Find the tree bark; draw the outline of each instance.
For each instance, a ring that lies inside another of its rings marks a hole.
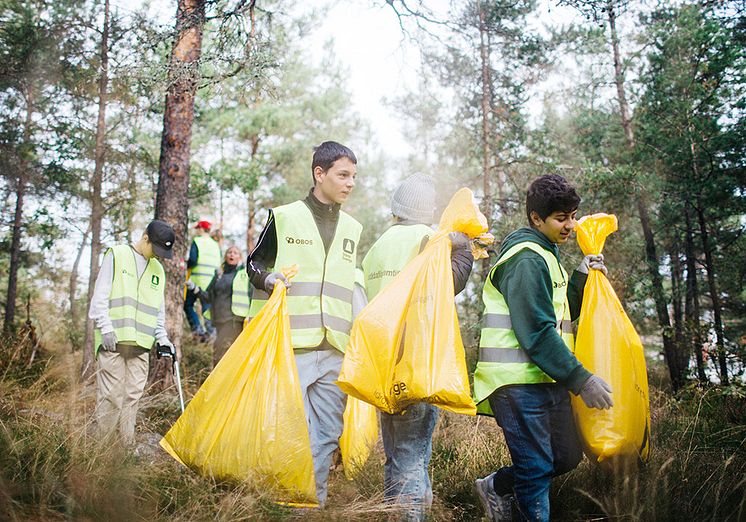
[[[691,219],[691,205],[687,199],[684,210],[686,230],[685,241],[685,249],[687,273],[687,288],[685,310],[685,314],[688,330],[692,338],[690,346],[695,356],[697,366],[698,378],[702,384],[709,382],[705,372],[705,367],[701,337],[699,295],[696,264],[696,255],[694,247],[693,231]]]
[[[252,192],[247,195],[248,209],[248,218],[246,240],[247,254],[251,253],[255,245],[254,234],[256,214],[256,203],[254,199],[254,193]],[[253,163],[257,154],[260,141],[258,134],[251,135],[251,161]]]
[[[69,293],[70,311],[70,320],[71,327],[70,336],[72,352],[76,352],[76,343],[79,339],[77,336],[78,329],[80,324],[80,320],[78,308],[76,301],[76,297],[78,282],[78,271],[83,252],[87,242],[91,229],[90,221],[88,227],[85,231],[70,273]]]
[[[720,374],[721,384],[728,385],[729,383],[722,316],[722,308],[719,297],[715,275],[715,270],[709,236],[704,213],[699,200],[696,209],[698,216],[699,229],[705,257],[705,269],[708,283],[708,287],[712,303],[716,337],[718,366]]]
[[[650,222],[649,210],[649,204],[644,192],[637,195],[636,204],[645,242],[646,262],[652,285],[652,290],[658,321],[661,331],[665,354],[674,391],[684,384],[686,379],[685,372],[675,361],[680,359],[681,346],[677,346],[672,335],[667,303],[664,292],[655,239]],[[616,27],[616,13],[613,0],[607,3],[607,11],[612,47],[617,98],[620,109],[621,122],[624,132],[627,146],[632,152],[636,147],[634,132],[630,116],[628,103],[626,99],[624,73],[622,66],[618,35]]]
[[[15,334],[15,323],[17,288],[17,280],[20,261],[21,233],[23,226],[23,220],[24,200],[28,184],[30,164],[25,153],[21,152],[19,159],[16,188],[16,200],[11,238],[10,259],[8,274],[8,282],[4,314],[3,335],[7,339]],[[23,135],[23,144],[30,144],[33,112],[34,108],[34,96],[30,89],[26,92],[26,111]]]
[[[205,19],[205,0],[179,0],[176,17],[176,39],[173,46],[170,62],[170,83],[166,96],[159,167],[159,178],[156,200],[155,217],[171,224],[175,232],[174,258],[163,262],[167,279],[166,302],[166,324],[169,335],[177,350],[177,357],[181,358],[181,336],[183,320],[183,289],[185,281],[185,268],[184,259],[187,248],[188,191],[190,166],[190,150],[195,97],[199,78],[199,63]],[[172,382],[171,364],[162,359],[151,358],[152,364],[149,383],[159,386],[169,386]]]
[[[492,113],[491,98],[491,82],[489,37],[486,25],[486,17],[484,5],[480,0],[478,7],[480,43],[481,75],[481,101],[482,123],[482,167],[483,191],[482,210],[490,224],[493,218],[493,202],[490,175],[491,170],[490,165],[492,154],[490,144],[490,136],[491,132],[490,117]],[[480,271],[483,279],[486,279],[490,268],[490,258],[482,259]],[[498,191],[502,188],[498,184]]]
[[[101,251],[101,235],[103,215],[102,186],[103,174],[106,158],[106,112],[108,97],[108,44],[110,20],[109,0],[104,1],[104,23],[102,31],[100,54],[101,61],[98,91],[99,98],[95,148],[94,156],[95,160],[93,176],[91,182],[92,189],[91,196],[91,218],[90,225],[91,235],[90,274],[88,287],[87,300],[90,304],[99,270],[99,259]],[[81,379],[85,381],[92,378],[94,371],[93,325],[87,319],[81,368]]]

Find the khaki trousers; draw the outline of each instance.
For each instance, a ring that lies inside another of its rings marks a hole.
[[[149,352],[136,346],[117,344],[117,352],[109,352],[102,349],[98,352],[98,368],[96,376],[97,384],[97,401],[95,417],[100,435],[109,436],[117,430],[124,443],[130,445],[135,443],[135,429],[136,417],[139,401],[143,393],[149,370]]]

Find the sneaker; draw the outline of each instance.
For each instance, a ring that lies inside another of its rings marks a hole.
[[[513,495],[509,494],[500,496],[495,492],[493,485],[493,480],[496,473],[493,473],[484,478],[475,480],[476,489],[482,505],[488,518],[492,522],[508,522],[512,521],[512,511]]]

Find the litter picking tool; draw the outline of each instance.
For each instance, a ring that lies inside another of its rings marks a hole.
[[[185,409],[182,390],[179,364],[174,347],[163,345],[156,345],[156,352],[157,358],[166,357],[171,358],[172,362],[172,368],[175,375],[182,414]]]

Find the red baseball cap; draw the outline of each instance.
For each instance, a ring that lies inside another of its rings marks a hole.
[[[210,231],[211,227],[211,223],[210,222],[205,220],[202,220],[197,222],[196,226],[193,228],[201,228],[207,231]]]

